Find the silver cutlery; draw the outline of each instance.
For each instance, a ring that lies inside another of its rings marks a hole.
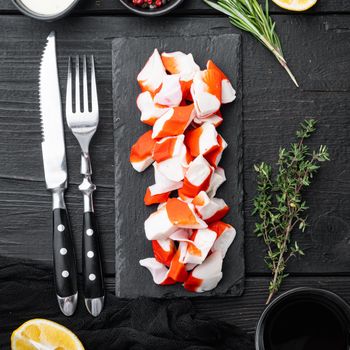
[[[42,132],[42,152],[46,186],[52,193],[53,205],[53,246],[54,274],[56,291],[58,303],[61,310],[66,316],[72,315],[76,309],[78,296],[77,279],[76,261],[70,226],[69,219],[64,199],[64,193],[67,187],[67,171],[61,101],[56,54],[55,32],[51,32],[47,39],[40,66],[39,84],[40,104],[40,108]]]
[[[83,256],[82,254],[83,268],[84,294],[86,309],[94,316],[98,316],[102,310],[104,305],[104,287],[101,258],[98,232],[95,218],[93,200],[93,193],[97,187],[91,182],[92,170],[89,149],[90,142],[97,129],[99,121],[99,112],[95,72],[93,55],[91,58],[91,108],[89,108],[88,80],[87,63],[86,56],[83,57],[83,108],[81,108],[80,95],[80,87],[79,56],[77,56],[75,62],[75,102],[73,107],[72,95],[73,91],[71,59],[69,57],[68,68],[66,99],[66,114],[67,124],[80,144],[81,152],[81,167],[80,171],[83,176],[83,180],[79,187],[84,199],[83,242]]]

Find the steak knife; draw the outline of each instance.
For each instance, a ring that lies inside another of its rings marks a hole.
[[[42,133],[42,153],[46,185],[47,189],[52,192],[53,206],[53,249],[54,275],[57,298],[59,306],[63,314],[70,316],[74,313],[77,305],[78,294],[76,261],[69,219],[64,199],[64,193],[67,186],[67,171],[61,101],[56,54],[55,32],[50,32],[41,60],[39,80],[40,109]]]

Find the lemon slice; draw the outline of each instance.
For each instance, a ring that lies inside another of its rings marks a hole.
[[[13,332],[11,338],[11,350],[84,350],[84,348],[77,336],[68,329],[54,322],[43,319],[34,319],[26,322]]]
[[[272,0],[275,4],[287,10],[296,11],[303,11],[307,10],[316,4],[317,0]]]

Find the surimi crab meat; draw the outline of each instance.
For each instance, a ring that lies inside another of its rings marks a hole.
[[[162,207],[162,208],[151,214],[146,220],[144,225],[145,231],[146,236],[148,240],[162,240],[166,239],[173,233],[178,229],[169,218],[166,207]]]
[[[192,54],[185,54],[181,52],[177,51],[172,53],[162,53],[161,58],[164,66],[167,71],[171,74],[180,74],[180,80],[185,81],[191,81],[196,73],[200,71],[200,68],[195,62]]]
[[[216,232],[217,236],[217,238],[211,250],[213,252],[218,252],[221,254],[222,258],[225,258],[225,256],[229,247],[230,247],[236,236],[236,230],[230,225],[221,221],[217,221],[209,225],[209,229]]]
[[[205,191],[209,188],[213,172],[212,168],[205,158],[201,155],[197,156],[190,164],[187,170],[184,180],[183,187],[178,191],[181,198],[194,198],[200,191]]]
[[[196,117],[194,118],[193,122],[198,125],[202,125],[204,123],[208,123],[212,124],[216,127],[220,126],[222,124],[223,120],[222,116],[220,111],[217,111],[217,112],[209,116],[204,118],[200,118]]]
[[[215,198],[209,198],[206,192],[202,191],[193,199],[192,204],[194,204],[199,215],[202,219],[208,223],[212,223],[221,219],[229,212],[229,208],[223,199]]]
[[[154,240],[152,241],[152,245],[154,256],[158,262],[159,262],[167,266],[170,266],[172,260],[175,255],[176,251],[176,248],[173,240],[169,239],[165,239],[167,240]]]
[[[174,136],[183,134],[189,125],[195,117],[195,111],[193,105],[186,106],[182,106],[171,108],[156,121],[153,128],[152,138],[161,138],[169,136]]]
[[[235,100],[236,96],[236,92],[233,88],[229,80],[225,74],[216,66],[212,60],[207,61],[207,70],[211,69],[216,71],[220,74],[221,78],[221,91],[222,89],[221,101],[224,105],[225,104],[229,103]]]
[[[207,291],[214,289],[218,284],[222,278],[222,266],[223,260],[221,255],[219,252],[215,252],[208,256],[203,263],[195,267],[187,279],[184,284],[184,288],[190,291],[201,293]]]
[[[191,88],[191,94],[194,102],[196,113],[197,118],[204,118],[214,114],[219,111],[221,104],[221,81],[222,79],[220,74],[216,70],[212,69],[207,69],[207,70],[196,73]]]
[[[155,144],[155,140],[152,137],[152,131],[148,131],[141,136],[131,148],[130,157],[130,161],[133,167],[136,171],[140,172],[144,171],[147,167],[151,165],[154,161],[152,157]]]
[[[213,174],[210,181],[209,187],[207,191],[208,196],[211,198],[215,197],[216,193],[218,189],[226,180],[225,172],[223,168],[219,167],[217,167],[213,173]]]
[[[193,157],[197,157],[199,155],[205,155],[210,152],[220,148],[218,140],[218,134],[214,125],[206,122],[201,126],[186,132],[185,143],[188,148],[190,153]]]
[[[194,205],[190,203],[187,203],[177,198],[170,198],[166,204],[166,209],[170,222],[177,227],[180,228],[194,229],[205,228],[208,226],[204,221],[200,219],[198,215],[196,214]]]
[[[219,135],[218,133],[217,138],[218,147],[215,148],[211,150],[205,154],[205,157],[212,166],[217,167],[222,157],[223,151],[227,148],[227,144],[226,142],[220,134]]]
[[[154,160],[159,163],[165,160],[169,159],[173,157],[181,154],[184,143],[184,135],[180,135],[178,136],[172,136],[163,138],[156,142],[153,149],[153,155],[152,155]]]
[[[169,238],[175,241],[187,243],[187,248],[185,253],[182,258],[182,262],[186,264],[197,265],[202,263],[212,248],[217,236],[216,232],[207,228],[202,229],[194,230],[186,230],[182,229],[174,232]]]
[[[166,75],[163,80],[161,88],[154,98],[154,102],[158,104],[170,107],[175,107],[179,106],[181,102],[183,97],[182,92],[182,88],[180,82],[180,75]]]
[[[138,108],[141,112],[141,119],[140,117],[141,122],[142,122],[151,126],[153,126],[156,121],[157,120],[168,111],[169,108],[165,106],[157,104],[154,100],[150,92],[148,91],[147,91],[140,93],[137,99],[137,104]]]
[[[152,94],[155,94],[161,87],[164,78],[167,74],[160,55],[156,48],[153,53],[148,60],[146,64],[139,74],[137,80],[140,86],[142,91],[148,91]]]
[[[187,161],[187,152],[186,147],[182,144],[179,150],[179,154],[175,154],[170,158],[164,160],[160,162],[155,163],[154,167],[160,173],[169,180],[173,182],[179,182],[183,180],[186,173],[186,170],[188,166]]]
[[[147,258],[139,261],[140,265],[148,269],[150,272],[153,278],[154,283],[158,285],[165,285],[174,284],[177,282],[168,277],[168,271],[167,267],[163,264],[159,262],[154,258]]]
[[[188,277],[188,273],[186,269],[185,263],[183,261],[183,256],[185,253],[187,249],[187,243],[183,242],[180,242],[179,246],[176,253],[171,261],[168,273],[168,279],[169,277],[173,280],[177,282],[185,282],[185,281]]]
[[[213,245],[215,241],[217,236],[216,232],[207,228],[203,229],[195,230],[190,238],[191,243],[187,242],[188,244],[186,254],[184,257],[183,262],[187,264],[187,263],[192,264],[201,264],[207,256]]]
[[[197,65],[192,54],[186,54],[179,51],[160,54],[156,48],[137,77],[141,92],[137,99],[137,106],[141,113],[141,121],[153,128],[141,136],[131,148],[130,161],[136,171],[141,172],[153,164],[154,183],[147,187],[144,197],[145,205],[159,204],[157,208],[144,222],[145,237],[152,242],[153,253],[154,257],[140,260],[139,264],[149,270],[155,283],[159,285],[182,283],[188,291],[201,293],[215,288],[222,278],[222,262],[236,235],[235,229],[230,225],[220,221],[228,212],[229,208],[223,199],[215,197],[218,189],[226,180],[224,169],[219,166],[223,153],[227,146],[226,142],[216,129],[223,121],[220,109],[222,104],[231,102],[236,98],[236,93],[227,77],[219,67],[210,59],[204,71]]]

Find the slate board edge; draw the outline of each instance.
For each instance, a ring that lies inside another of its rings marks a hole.
[[[234,36],[238,38],[239,43],[237,53],[238,62],[237,66],[238,80],[233,82],[237,93],[237,97],[234,103],[235,114],[240,115],[239,122],[239,127],[234,130],[238,130],[236,145],[237,149],[238,178],[236,192],[240,200],[238,206],[238,211],[242,222],[238,225],[242,233],[242,238],[241,248],[238,253],[242,255],[243,267],[243,277],[239,278],[229,287],[227,289],[226,293],[222,293],[213,295],[208,292],[200,294],[191,293],[190,294],[182,297],[195,297],[204,298],[212,296],[220,297],[229,296],[241,296],[244,291],[245,272],[244,245],[244,212],[243,208],[244,198],[244,185],[243,162],[243,98],[242,55],[242,40],[241,35],[233,33],[221,33],[223,34],[201,35],[192,35],[194,34],[183,35],[180,37],[201,37],[206,38],[211,37],[215,38],[219,36]],[[126,38],[125,36],[114,36],[112,40],[112,47],[114,48],[115,39],[127,40],[128,39],[139,39],[143,38],[152,39],[164,39],[153,35],[131,35]],[[118,297],[125,297],[124,295],[120,295],[120,278],[117,277],[120,271],[119,267],[120,265],[116,259],[115,265],[116,263],[115,273],[116,277],[115,292]],[[116,114],[116,110],[113,99],[114,134],[116,131],[116,125],[117,121]],[[121,175],[115,167],[115,181],[118,181]],[[119,230],[115,229],[116,237],[116,248],[118,250],[117,241],[120,236]],[[179,35],[172,35],[171,33],[167,33],[163,38],[179,37]],[[168,298],[175,297],[170,293],[166,293],[161,297]],[[117,164],[119,155],[115,151],[115,164]],[[113,74],[113,89],[116,85],[115,74]],[[115,223],[118,223],[118,215],[116,209]],[[115,198],[117,198],[117,186],[116,188]],[[114,61],[112,56],[112,63],[114,66]],[[113,73],[116,68],[113,66]],[[155,296],[155,298],[160,298],[160,296]],[[131,296],[133,299],[135,296]]]

